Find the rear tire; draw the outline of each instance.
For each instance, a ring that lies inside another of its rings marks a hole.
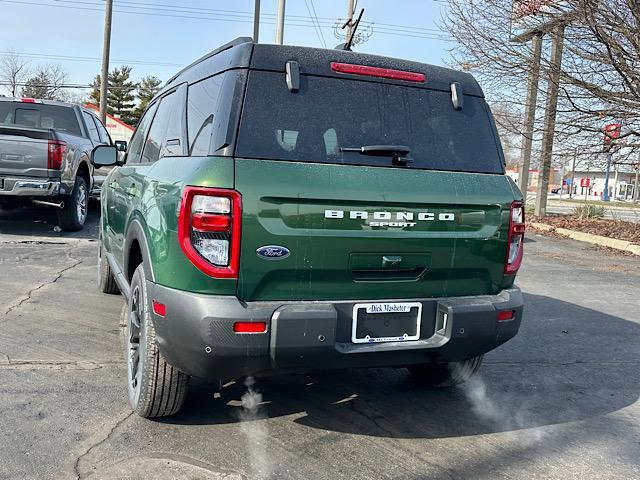
[[[84,178],[77,176],[75,182],[73,190],[70,196],[64,200],[64,207],[58,210],[58,219],[60,227],[66,231],[78,231],[82,229],[87,218],[88,206],[88,198],[89,196],[88,187]]]
[[[120,291],[107,259],[104,253],[104,248],[101,241],[100,243],[98,261],[98,269],[99,273],[98,282],[98,288],[102,293],[111,294],[119,294]]]
[[[480,355],[460,362],[439,363],[419,365],[408,367],[409,372],[416,380],[425,385],[432,387],[450,387],[461,384],[469,380],[479,369],[484,355]]]
[[[148,307],[148,299],[143,264],[136,269],[131,282],[131,297],[127,307],[123,312],[125,316],[122,320],[125,325],[125,342],[127,346],[127,370],[128,392],[130,404],[136,414],[145,418],[149,418],[169,416],[177,413],[183,405],[187,394],[189,377],[174,367],[167,363],[157,347],[155,330]]]

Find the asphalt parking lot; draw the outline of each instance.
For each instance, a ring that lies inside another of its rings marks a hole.
[[[96,211],[91,213],[87,230],[71,236],[54,230],[55,215],[51,210],[31,209],[0,214],[0,479],[146,478],[225,479],[640,479],[640,259],[594,249],[579,242],[551,239],[530,233],[519,283],[526,295],[525,319],[519,336],[486,357],[480,376],[470,384],[450,390],[427,390],[413,383],[403,370],[355,370],[257,379],[250,394],[242,383],[227,384],[217,395],[218,387],[195,381],[183,412],[167,420],[149,421],[132,415],[126,400],[125,369],[119,322],[122,298],[100,294],[96,289]]]

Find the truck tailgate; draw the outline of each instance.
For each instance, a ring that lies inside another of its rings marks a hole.
[[[0,175],[14,176],[45,177],[49,176],[47,167],[48,157],[48,142],[52,135],[50,130],[0,126]]]

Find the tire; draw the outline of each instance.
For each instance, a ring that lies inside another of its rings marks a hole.
[[[130,404],[135,413],[144,418],[164,417],[176,414],[181,408],[187,395],[189,377],[165,361],[156,344],[155,331],[148,306],[148,300],[144,270],[142,264],[137,267],[134,273],[131,284],[131,297],[127,306],[122,312],[126,318],[122,319],[125,325],[125,338],[127,365],[127,375],[128,395]]]
[[[441,363],[419,365],[408,367],[409,373],[419,382],[431,387],[450,387],[461,384],[469,380],[479,369],[482,363],[483,355],[482,355],[459,362]]]
[[[88,199],[89,195],[87,183],[81,176],[77,176],[75,182],[73,190],[70,196],[64,200],[64,207],[58,210],[58,219],[60,227],[66,231],[78,231],[82,229],[87,218],[88,206]]]
[[[104,253],[104,248],[101,240],[100,242],[98,260],[98,288],[102,293],[111,294],[119,294],[120,290],[117,284],[107,259]]]

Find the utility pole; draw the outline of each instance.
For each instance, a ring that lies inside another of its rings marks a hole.
[[[607,159],[605,177],[604,190],[602,200],[608,202],[610,199],[609,190],[610,168],[611,170],[612,157],[613,153],[611,149],[607,154]]]
[[[525,201],[526,202],[533,137],[536,110],[542,47],[542,34],[537,34],[532,39],[532,55],[527,85],[527,97],[525,107],[523,130],[523,141],[521,153],[521,168],[518,180],[518,185],[523,194]]]
[[[111,33],[113,0],[106,0],[105,5],[104,30],[103,49],[101,76],[100,99],[100,117],[103,123],[106,124],[108,85],[109,64]]]
[[[571,183],[569,191],[569,197],[572,198],[575,185],[575,172],[577,156],[578,149],[576,146],[574,149],[574,154],[572,166],[571,181]]]
[[[636,202],[640,199],[639,184],[640,162],[640,155],[639,153],[638,163],[634,166],[635,172],[635,182],[634,193],[634,197],[633,197]]]
[[[353,32],[353,27],[354,25],[353,20],[353,16],[355,9],[355,0],[348,0],[348,6],[346,22],[345,23],[347,27],[347,31],[345,44],[349,45]]]
[[[253,35],[253,41],[258,44],[259,34],[260,12],[260,0],[255,0],[254,8],[254,12]]]
[[[278,7],[276,23],[276,39],[275,43],[279,45],[283,44],[284,27],[285,11],[285,0],[278,0]]]
[[[542,142],[542,153],[540,173],[538,180],[537,193],[535,203],[535,216],[545,216],[546,212],[549,180],[551,169],[556,118],[559,86],[562,58],[564,38],[564,24],[560,24],[555,30],[552,35],[551,57],[547,96],[543,130],[544,134]]]

